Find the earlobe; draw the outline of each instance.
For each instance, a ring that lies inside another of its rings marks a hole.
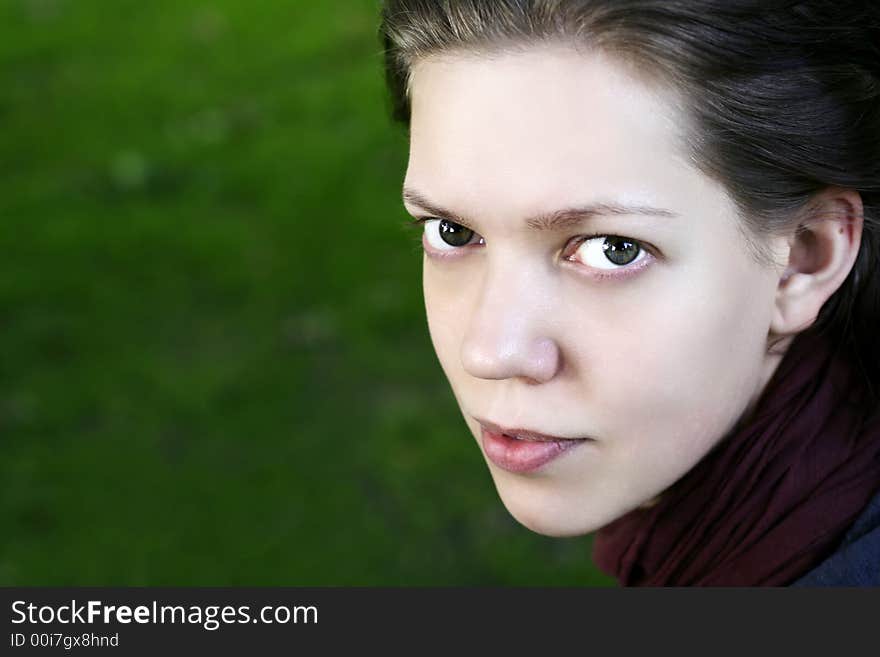
[[[770,331],[774,335],[794,335],[808,328],[814,323],[823,305],[839,289],[854,265],[860,246],[863,222],[863,207],[860,195],[857,191],[832,188],[820,193],[809,206],[807,216],[787,238],[788,248],[788,262],[779,279]]]

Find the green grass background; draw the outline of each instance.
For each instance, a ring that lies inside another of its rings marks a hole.
[[[399,199],[407,154],[406,134],[389,120],[377,37],[378,1],[1,0],[0,5],[0,482],[0,585],[608,585],[589,560],[590,538],[550,539],[523,529],[506,513],[433,355],[422,313],[418,236],[401,227],[406,217]]]

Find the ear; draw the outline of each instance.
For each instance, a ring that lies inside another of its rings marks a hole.
[[[854,190],[829,188],[817,195],[810,204],[808,213],[795,230],[784,237],[788,247],[787,265],[779,280],[770,330],[771,334],[787,336],[801,332],[814,323],[823,305],[843,283],[851,270],[858,254],[863,226],[863,206],[861,196]]]

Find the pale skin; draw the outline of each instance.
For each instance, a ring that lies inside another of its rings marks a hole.
[[[562,437],[591,439],[530,473],[511,472],[485,459],[505,508],[523,525],[545,535],[566,536],[590,533],[638,506],[648,505],[693,467],[748,414],[783,357],[767,353],[769,339],[782,338],[778,351],[783,352],[795,334],[812,323],[826,299],[841,285],[856,259],[861,233],[861,198],[852,190],[828,189],[816,198],[816,220],[807,232],[763,238],[776,259],[774,265],[758,264],[746,245],[736,207],[724,187],[695,168],[680,142],[688,129],[673,90],[648,82],[611,58],[555,44],[490,57],[450,54],[420,61],[413,68],[410,158],[404,188],[414,192],[404,204],[412,216],[426,219],[423,293],[432,343],[470,432],[484,457],[479,419]],[[603,211],[542,231],[529,218],[557,210],[590,206]],[[604,237],[583,239],[592,234],[626,237],[638,253],[631,263],[615,264],[603,256]],[[462,223],[475,234],[465,246],[449,246],[439,235],[439,219]]]

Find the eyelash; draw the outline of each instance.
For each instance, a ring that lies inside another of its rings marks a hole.
[[[639,240],[620,235],[607,233],[593,233],[577,236],[568,242],[562,252],[570,251],[570,255],[563,258],[564,262],[569,262],[581,269],[589,268],[591,276],[600,280],[613,279],[624,279],[635,275],[651,264],[656,257],[651,246]],[[570,259],[581,245],[592,239],[601,238],[617,238],[637,244],[647,257],[631,266],[626,265],[604,271],[577,264]],[[407,225],[411,227],[423,227],[428,222],[434,220],[443,220],[437,217],[420,217],[407,221]],[[461,257],[454,252],[464,248],[464,246],[448,253],[430,253],[428,256],[441,259]],[[452,222],[477,234],[478,233],[466,225]],[[419,236],[420,247],[424,247]],[[576,245],[572,248],[568,248],[571,243]]]

